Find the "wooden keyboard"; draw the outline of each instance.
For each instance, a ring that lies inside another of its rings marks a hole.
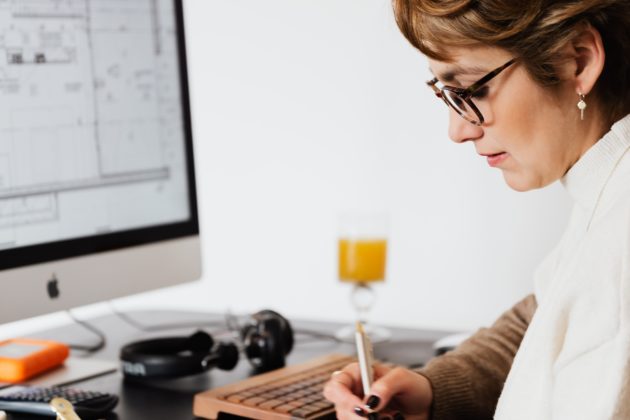
[[[233,384],[200,393],[195,396],[193,409],[194,415],[208,419],[218,419],[219,413],[223,413],[261,420],[314,419],[335,419],[333,404],[324,399],[321,391],[333,372],[356,360],[348,355],[331,354],[307,362],[282,368],[268,373],[258,375]]]

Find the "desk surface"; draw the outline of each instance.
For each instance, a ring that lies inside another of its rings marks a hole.
[[[247,360],[242,357],[235,369],[231,371],[222,371],[214,369],[202,374],[171,380],[156,380],[141,384],[123,380],[122,374],[117,372],[80,382],[72,386],[81,389],[103,391],[119,395],[120,403],[107,420],[182,420],[195,418],[192,414],[193,397],[198,392],[238,381],[252,375],[253,371]],[[162,329],[158,331],[144,332],[115,314],[90,320],[90,324],[103,331],[107,337],[106,347],[88,357],[116,361],[121,347],[125,344],[139,339],[186,335],[198,330],[193,325],[198,325],[217,339],[228,338],[223,317],[215,314],[209,314],[163,311],[128,312],[129,317],[143,326],[152,327],[185,323],[192,327]],[[432,355],[432,343],[437,339],[444,336],[444,332],[394,328],[390,341],[374,345],[374,352],[377,359],[404,365],[419,365],[426,362]],[[325,338],[317,338],[305,332],[312,331],[332,335],[342,324],[290,320],[296,333],[296,342],[293,350],[287,359],[287,364],[296,364],[327,353],[339,353],[354,354],[354,345],[350,343],[341,343]],[[35,335],[40,338],[49,338],[64,342],[89,345],[95,341],[96,337],[79,325],[74,324]],[[42,417],[11,414],[8,420],[42,420]],[[74,352],[72,357],[82,357],[81,352]]]

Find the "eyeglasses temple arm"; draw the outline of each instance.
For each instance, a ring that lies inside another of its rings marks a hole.
[[[491,80],[504,70],[511,65],[515,63],[516,59],[515,57],[500,67],[489,73],[485,76],[470,86],[463,92],[466,97],[470,97],[475,91],[485,84]]]

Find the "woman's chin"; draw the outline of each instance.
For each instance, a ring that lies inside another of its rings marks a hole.
[[[524,192],[540,188],[544,186],[539,183],[541,182],[536,182],[526,175],[504,170],[503,171],[503,176],[506,183],[510,188],[518,192]]]

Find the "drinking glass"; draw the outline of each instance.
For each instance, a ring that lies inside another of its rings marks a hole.
[[[342,214],[339,223],[338,257],[339,281],[351,285],[350,300],[355,311],[356,321],[360,321],[363,325],[372,342],[387,340],[391,334],[385,329],[374,326],[369,322],[368,315],[376,300],[375,285],[383,283],[386,278],[387,242],[389,221],[385,213]],[[336,335],[341,340],[354,341],[354,326],[347,326],[338,331]]]

